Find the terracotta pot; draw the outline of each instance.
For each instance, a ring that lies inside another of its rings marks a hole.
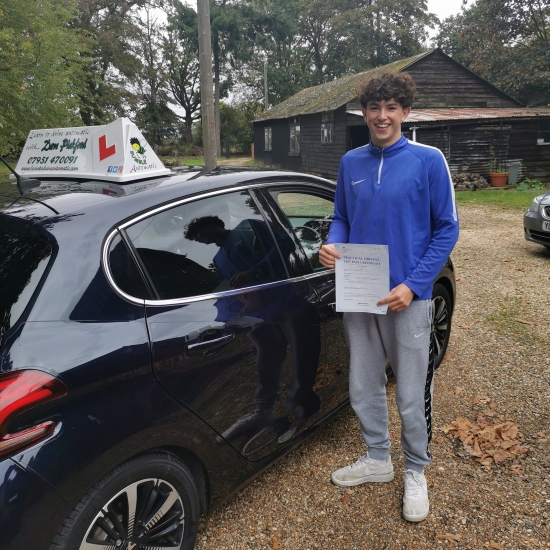
[[[502,173],[490,172],[490,176],[491,186],[496,187],[504,187],[508,179],[509,173],[509,172]]]

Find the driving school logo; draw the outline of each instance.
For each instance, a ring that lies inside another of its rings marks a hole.
[[[143,165],[147,163],[145,155],[145,151],[144,145],[148,144],[145,139],[141,141],[134,137],[130,139],[131,148],[130,153],[133,159],[137,164],[141,164]]]

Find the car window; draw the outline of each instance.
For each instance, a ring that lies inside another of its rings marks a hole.
[[[126,231],[160,299],[174,299],[203,295],[282,280],[289,277],[280,254],[289,255],[294,249],[294,243],[282,229],[264,220],[254,200],[248,191],[225,194],[194,201],[166,210],[128,227]]]
[[[325,269],[321,264],[318,257],[320,248],[327,238],[334,210],[334,204],[332,200],[312,194],[301,192],[282,191],[272,190],[271,193],[286,216],[304,250],[313,270],[316,271]]]
[[[122,291],[131,296],[142,299],[150,299],[151,296],[139,271],[126,245],[118,233],[112,241],[109,248],[109,262],[111,273],[117,285]]]
[[[7,232],[0,232],[0,289],[0,336],[12,327],[17,321],[32,297],[45,271],[52,252],[50,245],[45,241],[27,236],[14,234]]]

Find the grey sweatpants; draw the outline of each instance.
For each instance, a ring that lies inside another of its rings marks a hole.
[[[360,422],[362,434],[369,450],[369,456],[374,459],[383,460],[389,456],[390,441],[386,395],[386,384],[385,363],[389,360],[396,378],[396,401],[402,424],[401,441],[405,457],[405,468],[421,472],[430,462],[429,444],[431,437],[431,408],[433,389],[433,351],[430,345],[431,321],[431,300],[414,300],[406,309],[398,313],[389,311],[384,315],[365,313],[344,313],[344,322],[350,349],[350,402]]]

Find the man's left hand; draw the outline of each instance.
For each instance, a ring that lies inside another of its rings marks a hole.
[[[391,290],[388,296],[377,303],[378,306],[388,304],[388,309],[392,311],[399,312],[407,308],[410,304],[413,298],[414,294],[412,290],[402,283]]]

